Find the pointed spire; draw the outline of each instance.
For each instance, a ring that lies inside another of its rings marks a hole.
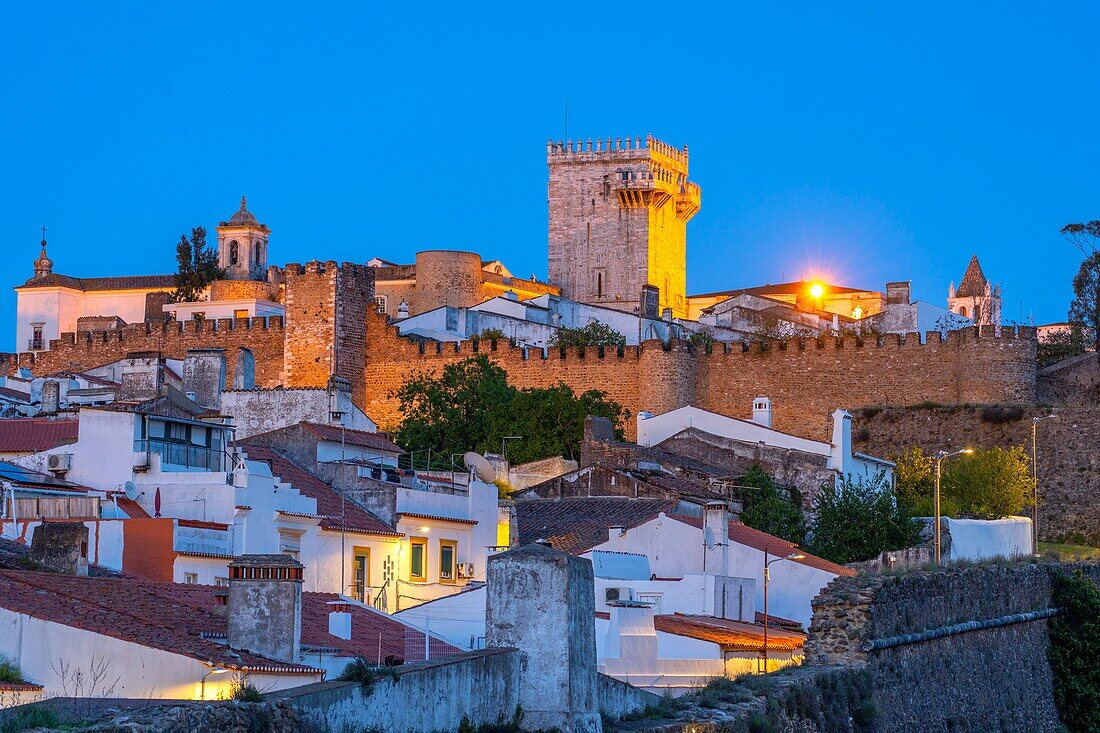
[[[247,211],[246,204],[246,198],[243,194],[241,198],[240,211]]]
[[[956,297],[980,297],[984,296],[988,282],[981,267],[976,254],[972,256],[964,275],[956,291]]]
[[[52,274],[53,261],[47,256],[46,247],[47,247],[46,234],[47,228],[43,224],[42,229],[41,251],[40,255],[35,261],[34,266],[35,278],[39,279]]]

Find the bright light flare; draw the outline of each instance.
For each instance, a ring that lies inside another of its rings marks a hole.
[[[824,292],[824,286],[820,283],[814,282],[810,287],[810,293],[813,298],[819,299],[823,296]]]

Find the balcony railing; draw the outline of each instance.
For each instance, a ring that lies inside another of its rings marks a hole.
[[[225,467],[225,454],[219,449],[213,449],[188,443],[176,442],[160,439],[146,439],[134,441],[134,451],[154,453],[161,455],[161,465],[170,465],[191,470],[216,471],[223,471]]]
[[[28,351],[38,351],[45,350],[45,340],[41,338],[36,339],[32,338],[28,340]]]

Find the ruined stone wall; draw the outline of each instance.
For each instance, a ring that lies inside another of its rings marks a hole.
[[[833,580],[814,601],[814,614],[805,648],[807,667],[862,666],[874,677],[874,700],[881,714],[880,729],[902,733],[930,731],[1056,731],[1059,725],[1047,655],[1049,640],[1045,618],[980,629],[873,651],[868,648],[869,642],[977,621],[987,621],[1049,608],[1052,574],[1080,567],[1100,585],[1100,566],[1019,564],[964,567],[894,576],[868,575]]]
[[[1039,539],[1050,541],[1062,540],[1100,545],[1100,443],[1100,407],[1066,407],[1053,410],[1062,417],[1040,423],[1037,432],[1039,487]],[[879,456],[896,456],[917,445],[927,454],[943,449],[966,447],[982,448],[1023,446],[1030,456],[1031,444],[1031,417],[1050,414],[1051,409],[1034,407],[1009,410],[954,406],[948,407],[874,409],[855,411],[853,421],[854,448]]]
[[[240,347],[250,349],[255,356],[256,384],[263,387],[279,385],[283,358],[284,330],[282,317],[236,319],[130,324],[110,331],[63,333],[60,339],[50,341],[50,350],[15,354],[0,354],[0,373],[10,373],[19,366],[29,368],[37,377],[63,370],[85,370],[119,360],[134,352],[159,352],[167,358],[183,359],[189,349],[224,348],[228,361],[227,375],[233,374]]]

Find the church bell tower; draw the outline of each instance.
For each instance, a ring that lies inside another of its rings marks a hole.
[[[227,221],[222,221],[216,229],[218,240],[218,254],[219,266],[225,270],[227,279],[236,280],[265,280],[267,266],[267,247],[270,230],[267,226],[259,222],[253,214],[247,210],[245,197],[242,196],[239,210]]]

